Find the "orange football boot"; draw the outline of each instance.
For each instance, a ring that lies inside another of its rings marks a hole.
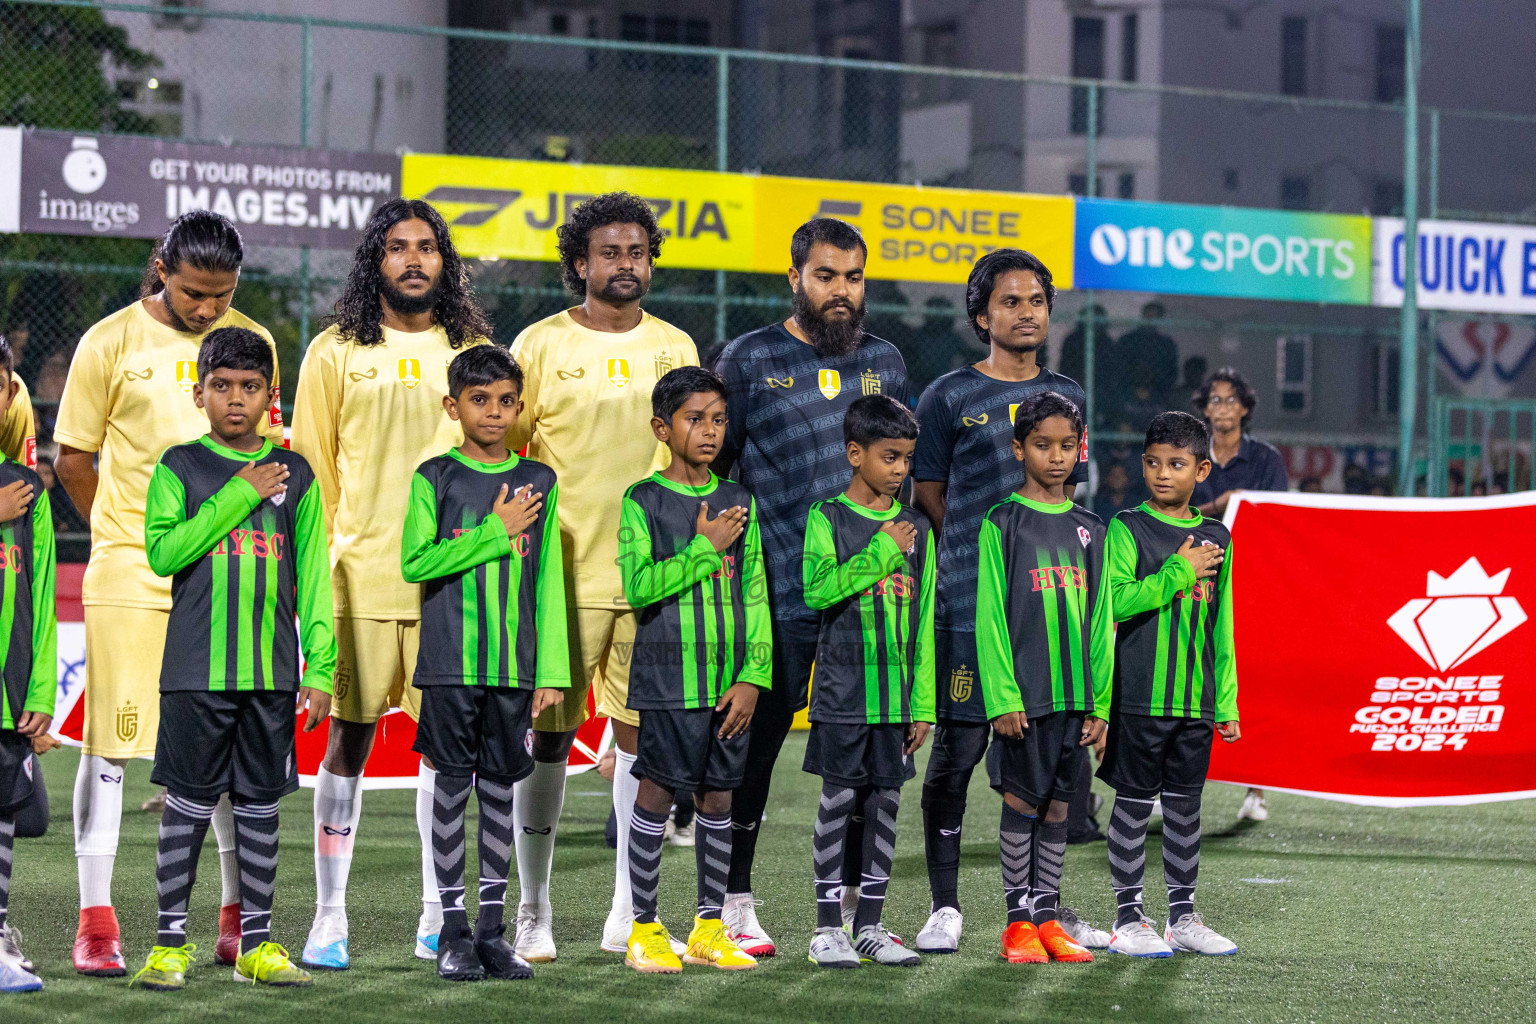
[[[1079,963],[1092,962],[1094,958],[1089,950],[1071,938],[1058,920],[1052,919],[1038,926],[1039,941],[1052,960],[1064,962]]]
[[[1042,943],[1039,931],[1033,923],[1026,921],[1009,923],[1002,934],[1002,955],[1005,960],[1012,963],[1047,963],[1050,957]]]

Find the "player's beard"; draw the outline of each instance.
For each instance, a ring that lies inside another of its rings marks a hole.
[[[175,310],[169,298],[168,290],[162,289],[159,296],[168,320],[172,329],[183,333],[194,334],[198,333],[195,329],[184,321]]]
[[[397,288],[394,282],[386,278],[381,283],[382,298],[395,313],[403,315],[417,315],[434,309],[438,302],[442,279],[441,275],[433,281],[427,291],[418,296],[409,295]]]
[[[607,280],[600,288],[593,289],[593,294],[604,301],[615,305],[636,302],[644,296],[648,289],[647,284],[634,275],[616,276]],[[635,287],[622,290],[614,287],[616,282],[634,283]]]
[[[817,308],[807,295],[802,283],[793,293],[793,311],[795,320],[805,332],[818,356],[825,358],[840,358],[851,354],[858,346],[863,335],[863,324],[866,308],[862,300],[856,308],[846,300],[834,300]],[[851,315],[844,319],[828,319],[826,312],[839,305],[851,310]]]

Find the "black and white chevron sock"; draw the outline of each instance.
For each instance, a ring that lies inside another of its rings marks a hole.
[[[195,881],[198,857],[214,811],[215,803],[198,801],[172,793],[168,793],[159,829],[156,859],[158,914],[157,946],[180,947],[186,945],[186,920],[191,892]]]

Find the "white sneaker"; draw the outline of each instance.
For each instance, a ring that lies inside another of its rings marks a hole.
[[[841,896],[840,910],[843,926],[851,937],[854,933],[854,924],[861,893],[860,887],[852,887],[844,886]],[[878,926],[885,936],[898,945],[903,945],[904,941],[901,936],[886,929],[882,922]]]
[[[668,826],[669,832],[664,838],[674,846],[692,848],[696,845],[695,822],[691,819],[686,825],[678,826],[669,820]]]
[[[920,963],[920,955],[914,951],[905,949],[895,937],[880,925],[876,924],[865,927],[853,937],[853,946],[862,962],[872,962],[885,966],[911,967]]]
[[[344,909],[336,908],[317,909],[317,915],[307,938],[301,961],[304,966],[326,970],[344,970],[349,969],[348,922]]]
[[[808,960],[822,967],[846,969],[859,967],[862,959],[854,949],[851,940],[843,929],[837,928],[819,929],[814,933],[810,943]]]
[[[1191,952],[1211,956],[1225,956],[1237,954],[1237,945],[1204,924],[1203,917],[1198,913],[1189,913],[1176,922],[1168,922],[1164,932],[1164,940],[1173,950]]]
[[[1095,927],[1080,918],[1074,910],[1061,906],[1058,911],[1058,919],[1063,928],[1073,940],[1080,945],[1090,949],[1106,949],[1112,939],[1110,933]]]
[[[629,905],[613,905],[604,926],[601,948],[606,952],[628,954],[628,941],[633,925],[633,908]],[[687,945],[677,939],[668,932],[668,939],[673,953],[681,957],[687,950]]]
[[[1268,817],[1267,804],[1262,790],[1250,789],[1245,797],[1238,814],[1238,820],[1266,821]]]
[[[6,949],[0,949],[0,993],[15,993],[37,991],[43,988],[43,982],[28,968],[23,966],[23,959]]]
[[[515,928],[514,949],[518,956],[532,963],[547,963],[556,960],[556,948],[552,933],[552,908],[548,903],[539,905],[531,904],[519,904]]]
[[[1164,958],[1173,956],[1173,950],[1158,934],[1152,921],[1142,915],[1138,920],[1130,924],[1117,927],[1114,931],[1107,946],[1110,952],[1142,958]]]
[[[23,940],[20,930],[13,925],[7,924],[0,927],[0,955],[10,956],[27,972],[35,971],[34,963],[22,952],[21,944]]]
[[[428,904],[424,902],[415,935],[415,957],[421,959],[436,962],[438,939],[443,925],[441,903]]]
[[[959,910],[948,906],[937,909],[933,912],[916,938],[916,949],[922,953],[950,954],[958,951],[958,943],[962,934],[962,915]]]
[[[728,935],[745,953],[758,958],[775,956],[776,946],[758,920],[755,908],[762,902],[755,900],[751,892],[727,894],[722,915]]]

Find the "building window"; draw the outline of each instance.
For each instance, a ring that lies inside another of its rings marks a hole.
[[[550,33],[556,35],[564,35],[568,34],[569,28],[569,15],[562,13],[555,13],[550,15]]]
[[[851,148],[864,147],[872,144],[873,138],[871,113],[875,98],[874,72],[852,69],[842,71],[843,89],[841,113],[842,137],[843,146]],[[849,59],[864,60],[871,59],[867,52],[849,50],[843,55]]]
[[[1123,81],[1134,82],[1138,80],[1139,15],[1130,12],[1122,18],[1121,57],[1121,77]]]
[[[1374,415],[1379,418],[1396,418],[1400,407],[1399,398],[1400,346],[1395,340],[1390,342],[1380,342],[1374,346],[1371,377],[1372,409]]]
[[[1118,175],[1117,186],[1117,194],[1120,199],[1130,200],[1135,198],[1135,172],[1123,172]]]
[[[1372,183],[1371,203],[1370,209],[1373,216],[1401,216],[1403,206],[1403,184],[1400,179],[1390,178],[1377,178]]]
[[[1283,18],[1281,24],[1281,92],[1288,95],[1307,95],[1307,19],[1303,17],[1288,16]]]
[[[1087,192],[1087,175],[1080,173],[1069,173],[1067,192],[1073,195],[1080,196],[1086,196]]]
[[[1294,335],[1277,338],[1277,386],[1279,390],[1279,411],[1282,416],[1297,418],[1310,416],[1311,408],[1312,358],[1312,337],[1305,335]]]
[[[1280,205],[1283,210],[1312,210],[1312,183],[1310,177],[1295,175],[1282,176],[1280,190]]]
[[[1395,103],[1401,100],[1405,93],[1406,48],[1405,29],[1398,25],[1377,25],[1375,36],[1376,56],[1375,100],[1384,103]]]
[[[1239,169],[1234,167],[1230,167],[1223,170],[1223,188],[1227,191],[1237,191],[1239,187]]]
[[[1105,74],[1105,25],[1103,17],[1073,17],[1072,24],[1071,77],[1088,79],[1102,79]],[[1071,133],[1086,134],[1088,130],[1088,87],[1073,86],[1071,100]],[[1102,133],[1103,125],[1103,103],[1101,94],[1095,131]]]

